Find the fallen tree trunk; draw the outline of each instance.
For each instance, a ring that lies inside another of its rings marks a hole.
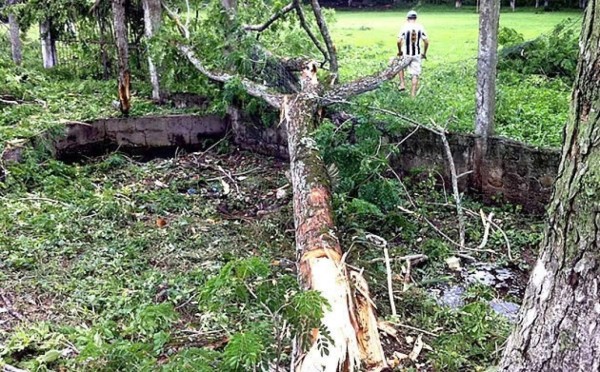
[[[301,80],[302,90],[299,94],[285,95],[271,93],[266,87],[246,79],[239,80],[248,94],[262,99],[273,107],[280,109],[283,125],[287,126],[293,198],[297,260],[300,283],[304,289],[318,291],[329,305],[324,311],[322,322],[325,335],[318,329],[311,330],[309,345],[301,345],[301,337],[296,337],[292,369],[297,372],[318,371],[330,372],[368,371],[390,371],[379,337],[373,303],[370,297],[367,284],[360,273],[352,270],[345,265],[343,253],[335,231],[328,175],[315,141],[311,138],[311,134],[318,124],[318,112],[320,108],[377,88],[385,82],[393,78],[399,71],[410,63],[410,58],[396,59],[383,71],[347,84],[337,86],[322,94],[316,75],[316,63],[309,63],[303,70]],[[189,46],[179,44],[178,49],[198,70],[211,79],[220,82],[230,81],[235,75],[210,71],[202,63]]]
[[[330,308],[324,312],[322,322],[328,332],[327,337],[315,329],[312,334],[311,345],[297,345],[292,368],[296,371],[353,371],[362,365],[361,370],[380,371],[388,368],[377,330],[377,322],[364,279],[356,272],[350,272],[343,261],[342,250],[335,231],[328,174],[325,165],[321,159],[315,142],[310,135],[317,123],[317,111],[319,105],[318,87],[315,64],[311,64],[303,73],[303,91],[299,94],[285,97],[281,111],[287,126],[292,184],[297,258],[300,282],[304,289],[316,290],[328,301]],[[326,348],[328,353],[323,352],[322,348]]]

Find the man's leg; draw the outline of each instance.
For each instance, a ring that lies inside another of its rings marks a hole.
[[[404,90],[405,88],[405,83],[404,70],[401,70],[399,73],[400,84],[399,88],[400,90]]]
[[[411,93],[412,97],[415,97],[416,95],[418,83],[418,75],[413,75],[412,78],[412,86]]]

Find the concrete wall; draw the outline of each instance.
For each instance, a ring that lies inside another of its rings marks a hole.
[[[226,117],[209,116],[201,117],[192,115],[103,119],[88,123],[71,123],[65,126],[65,136],[54,139],[53,148],[57,157],[65,159],[98,154],[115,148],[144,154],[153,150],[182,148],[199,149],[206,138],[222,138],[231,130],[235,144],[243,149],[287,159],[287,138],[284,125],[269,128],[253,122],[236,109],[230,109]],[[560,158],[558,150],[536,148],[502,138],[491,138],[488,144],[488,156],[482,170],[482,190],[475,189],[473,180],[469,177],[461,177],[460,186],[464,191],[479,193],[484,201],[507,202],[522,205],[527,212],[542,213],[550,197]],[[394,136],[387,140],[393,143],[402,142],[399,155],[391,159],[392,165],[400,174],[416,168],[434,168],[448,179],[446,160],[443,155],[443,147],[439,136],[426,130],[420,130],[409,136]],[[452,150],[457,173],[469,172],[473,167],[472,161],[475,136],[449,133],[448,138]],[[7,151],[3,157],[9,157]]]

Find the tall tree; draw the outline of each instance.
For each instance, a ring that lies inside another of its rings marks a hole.
[[[58,64],[58,60],[56,48],[56,38],[55,31],[53,27],[53,23],[51,18],[47,18],[41,22],[39,26],[41,41],[42,59],[44,68],[53,68]]]
[[[131,106],[130,99],[130,82],[129,57],[128,34],[125,3],[126,0],[112,0],[113,26],[117,48],[118,66],[118,90],[120,106],[120,110],[124,115],[128,115]]]
[[[142,0],[144,12],[144,30],[147,41],[151,39],[157,32],[161,24],[161,4],[160,0]],[[161,99],[160,88],[159,69],[154,59],[148,50],[148,62],[149,72],[152,88],[152,99],[159,102]]]
[[[477,69],[475,133],[478,138],[476,142],[474,157],[474,173],[477,186],[481,186],[481,176],[483,162],[487,149],[487,139],[493,132],[495,109],[495,95],[496,79],[498,34],[500,1],[496,0],[483,0],[480,2],[479,29],[479,45]]]
[[[580,56],[572,98],[570,119],[566,127],[561,161],[552,199],[548,209],[549,218],[539,257],[528,284],[518,324],[509,339],[501,364],[502,371],[600,371],[600,125],[600,8],[600,0],[590,0],[584,18],[580,41]]]
[[[8,15],[10,34],[11,50],[13,62],[18,65],[22,63],[22,45],[20,37],[20,26],[16,15],[12,10]],[[6,5],[10,6],[16,4],[18,0],[8,0]]]

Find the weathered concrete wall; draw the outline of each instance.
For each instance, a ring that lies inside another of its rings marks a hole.
[[[521,205],[527,212],[542,213],[551,196],[553,183],[557,172],[560,159],[560,152],[556,149],[539,149],[514,141],[498,137],[491,137],[488,144],[488,151],[482,170],[482,178],[483,182],[481,190],[472,190],[473,183],[471,177],[466,177],[461,180],[461,187],[471,192],[480,192],[485,202],[508,202]],[[406,171],[416,168],[435,168],[449,180],[449,175],[443,155],[443,147],[441,139],[435,134],[425,130],[420,130],[404,141],[400,148],[400,154],[392,160],[392,164],[397,171]],[[473,150],[476,136],[461,134],[449,134],[448,140],[452,149],[455,164],[458,174],[473,170]],[[393,142],[400,142],[402,138],[393,138]]]
[[[97,154],[116,148],[144,154],[152,150],[177,148],[198,149],[206,138],[223,138],[231,128],[234,142],[241,148],[286,159],[288,158],[287,138],[284,124],[269,128],[253,122],[239,111],[232,108],[226,117],[208,116],[203,117],[192,115],[103,119],[88,123],[69,123],[65,129],[65,136],[54,139],[52,146],[57,157],[65,159]],[[481,190],[474,190],[472,179],[467,176],[460,179],[460,186],[464,191],[480,193],[484,201],[505,201],[522,205],[527,212],[542,213],[550,197],[560,158],[559,150],[534,148],[517,142],[501,138],[490,138],[488,145],[488,152],[482,175],[483,182]],[[387,139],[394,144],[402,141],[399,155],[391,159],[392,166],[402,174],[416,168],[434,168],[448,180],[447,164],[443,154],[443,146],[439,136],[426,130],[419,130],[407,138],[398,135]],[[473,170],[473,152],[475,136],[449,133],[448,139],[452,149],[456,169],[459,174]],[[14,149],[3,154],[5,162],[13,155]]]
[[[62,158],[91,154],[104,151],[108,148],[118,148],[126,150],[172,148],[176,147],[187,148],[198,148],[206,138],[223,138],[229,127],[229,119],[215,116],[177,115],[175,116],[154,116],[131,118],[116,118],[102,119],[87,123],[76,122],[67,124],[65,128],[65,136],[55,138],[51,146],[57,157]]]

